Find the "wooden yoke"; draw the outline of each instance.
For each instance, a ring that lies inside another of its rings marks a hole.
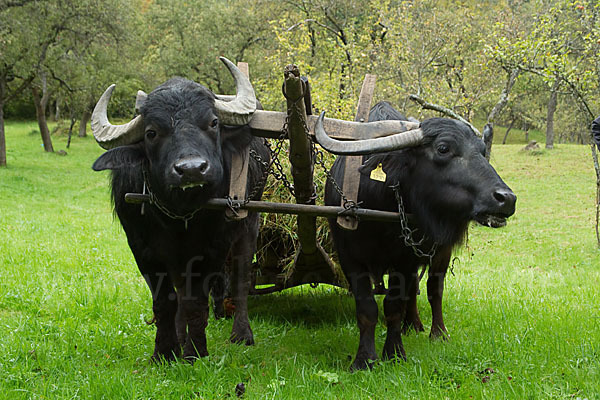
[[[302,81],[298,67],[294,65],[287,65],[284,71],[284,92],[286,96],[289,120],[288,131],[290,145],[289,156],[296,200],[296,204],[315,204],[315,189],[313,181],[314,162],[312,152],[311,141],[306,132],[307,113],[305,100],[308,93],[308,84]],[[316,217],[305,215],[297,215],[298,237],[300,243],[299,250],[296,255],[294,268],[287,277],[286,286],[290,287],[305,283],[326,283],[335,284],[339,282],[334,265],[327,254],[317,242]]]
[[[357,202],[360,180],[360,173],[357,171],[362,164],[362,156],[347,156],[345,162],[342,189],[347,201]],[[366,74],[362,87],[359,98],[355,120],[357,122],[368,122],[368,118],[376,82],[376,75]],[[358,227],[358,218],[348,215],[340,215],[337,219],[337,223],[341,228],[349,230],[356,230]],[[345,199],[341,198],[341,205],[344,206]]]
[[[236,153],[232,156],[230,174],[230,181],[229,196],[234,200],[245,200],[246,194],[249,157],[249,146],[242,152]],[[231,208],[227,208],[225,212],[227,218],[231,220],[240,220],[246,218],[248,215],[248,210],[243,209],[239,209],[234,212]],[[244,75],[249,78],[249,68],[247,63],[243,62],[238,62],[237,66]]]

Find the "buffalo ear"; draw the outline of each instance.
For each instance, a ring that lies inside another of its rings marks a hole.
[[[240,137],[243,136],[247,128],[246,126],[235,126],[223,125],[220,130],[221,138],[222,143],[230,141],[235,140]]]
[[[238,150],[246,146],[250,143],[253,138],[251,133],[251,129],[246,125],[242,126],[221,126],[220,132],[221,140],[221,144],[225,147],[233,148]]]
[[[136,166],[142,163],[145,159],[145,155],[142,147],[139,143],[134,145],[122,146],[109,150],[100,156],[94,163],[92,167],[93,171],[112,170]]]

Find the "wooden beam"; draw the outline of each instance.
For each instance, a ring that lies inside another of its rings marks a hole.
[[[312,110],[305,109],[311,106],[311,101],[306,101],[310,96],[310,87],[307,81],[301,79],[299,68],[295,65],[287,65],[284,70],[284,91],[287,102],[289,149],[289,158],[291,166],[291,172],[294,183],[294,193],[297,205],[315,206],[315,189],[313,181],[314,163],[311,140],[306,129],[307,114],[312,114]],[[330,258],[317,241],[316,216],[297,214],[297,233],[300,246],[295,256],[293,268],[287,279],[292,282],[320,282],[337,283],[341,281]]]
[[[301,81],[299,70],[296,65],[289,65],[285,67],[284,76],[285,93],[287,94],[287,105],[289,116],[288,121],[288,134],[290,143],[289,156],[296,200],[297,204],[314,204],[313,165],[310,140],[307,136],[304,127],[307,115],[303,99],[306,85]],[[317,252],[316,241],[316,225],[313,217],[306,217],[298,216],[298,236],[303,252],[310,254]]]
[[[420,124],[408,121],[389,120],[364,123],[348,121],[330,118],[324,118],[324,128],[331,138],[342,140],[358,140],[389,136],[401,132],[418,128]],[[271,138],[278,138],[281,133],[281,129],[286,119],[287,114],[283,112],[257,110],[249,124],[256,136]],[[314,127],[318,116],[308,115],[306,120],[310,135],[314,137]]]
[[[358,170],[362,164],[363,156],[347,156],[345,159],[344,174],[342,187],[346,200],[351,201],[356,203],[358,199],[358,195],[360,180],[360,174]],[[368,118],[376,82],[376,75],[366,74],[361,90],[357,107],[357,111],[355,121],[363,123],[368,122]],[[337,224],[344,229],[351,230],[356,230],[358,227],[358,218],[348,215],[340,216],[337,219]],[[344,198],[341,198],[341,205],[344,206]]]
[[[390,222],[395,223],[399,222],[400,214],[396,212],[366,209],[361,208],[346,210],[340,206],[325,206],[301,204],[283,203],[277,203],[261,201],[253,201],[245,202],[242,200],[234,200],[231,204],[236,208],[250,211],[294,215],[302,215],[314,217],[318,217],[333,218],[346,213],[357,217],[365,221]],[[202,208],[209,210],[223,210],[230,207],[227,199],[219,198],[212,198],[202,205]],[[132,204],[139,204],[150,202],[150,195],[135,193],[127,193],[125,196],[125,202]],[[409,222],[414,219],[411,215],[407,215]]]
[[[249,146],[242,152],[238,152],[234,153],[231,160],[230,173],[230,180],[229,195],[232,199],[239,200],[245,200],[247,189],[247,181],[249,157]],[[249,215],[247,210],[239,210],[236,214],[230,209],[226,209],[226,217],[232,220],[240,220],[245,218]],[[237,65],[241,72],[249,78],[249,68],[247,63],[239,61]]]

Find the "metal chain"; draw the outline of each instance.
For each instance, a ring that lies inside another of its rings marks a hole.
[[[391,187],[394,192],[397,201],[400,216],[401,236],[407,246],[412,248],[414,254],[420,258],[424,257],[429,259],[430,266],[433,258],[436,254],[438,243],[434,242],[430,250],[427,252],[422,251],[420,247],[426,239],[425,235],[417,243],[413,238],[414,231],[408,225],[408,219],[405,212],[402,198],[399,192],[399,184]],[[341,197],[343,201],[343,206],[345,209],[341,214],[354,209],[359,208],[362,202],[356,202],[347,198],[344,194],[342,189],[332,175],[330,170],[325,166],[323,152],[318,150],[310,134],[305,120],[303,120],[303,127],[305,132],[311,143],[314,162],[322,168],[335,190]],[[302,111],[298,108],[297,101],[292,103],[292,107],[294,107],[296,112],[300,113]]]
[[[306,119],[302,119],[303,128],[304,132],[311,144],[311,151],[314,163],[320,166],[331,183],[335,191],[340,195],[344,209],[339,215],[342,215],[358,208],[360,208],[361,202],[350,200],[346,197],[341,187],[337,182],[331,173],[330,169],[326,165],[324,159],[324,153],[318,149],[314,140],[310,135],[310,131],[306,123]],[[302,112],[298,105],[298,101],[303,101],[303,96],[292,103],[292,109],[299,114]]]
[[[148,179],[147,178],[146,168],[144,165],[142,168],[144,183],[144,192],[147,190],[150,197],[150,204],[154,205],[156,208],[171,219],[180,220],[184,222],[185,228],[187,231],[188,223],[195,215],[198,212],[203,209],[201,207],[194,210],[184,215],[180,215],[175,213],[171,211],[165,206],[160,202],[152,190]]]
[[[331,171],[326,165],[324,159],[324,153],[316,147],[315,143],[313,141],[312,146],[312,150],[315,164],[320,166],[329,180],[332,185],[334,189],[340,196],[342,200],[342,205],[345,210],[340,214],[343,214],[349,211],[356,209],[361,207],[362,202],[358,202],[348,199],[345,195],[341,187],[337,182],[331,173]]]
[[[431,265],[433,257],[435,256],[438,245],[437,241],[433,243],[430,250],[427,252],[422,251],[420,247],[427,239],[425,235],[418,242],[414,240],[413,235],[416,230],[411,229],[408,225],[408,219],[406,215],[402,197],[400,193],[400,186],[398,182],[396,185],[391,186],[398,204],[398,211],[400,215],[401,235],[404,241],[405,245],[412,248],[413,252],[417,257],[422,258],[422,257],[429,258],[429,265]]]
[[[270,161],[268,162],[261,157],[254,149],[249,149],[249,155],[262,166],[263,174],[245,198],[242,204],[238,203],[234,203],[232,198],[228,195],[226,197],[228,207],[234,215],[238,215],[237,211],[244,205],[250,202],[264,187],[268,178],[269,174],[273,175],[275,179],[281,181],[285,187],[289,190],[292,195],[295,195],[294,187],[287,178],[280,161],[279,156],[283,147],[284,140],[286,139],[288,134],[289,113],[284,122],[280,135],[277,139],[275,150],[270,146],[269,142],[265,137],[264,142],[270,153]],[[274,165],[277,171],[273,170]]]
[[[244,201],[244,205],[257,195],[259,191],[263,189],[269,174],[273,175],[275,179],[281,181],[285,187],[289,190],[292,195],[294,195],[294,188],[287,178],[279,159],[279,155],[281,152],[286,135],[284,132],[278,139],[275,150],[272,149],[266,138],[264,142],[270,153],[270,161],[268,162],[263,159],[255,150],[251,149],[249,152],[250,156],[260,164],[263,170],[263,174],[252,190],[247,196]],[[287,123],[287,118],[283,128],[285,129]],[[271,169],[274,165],[277,171]]]

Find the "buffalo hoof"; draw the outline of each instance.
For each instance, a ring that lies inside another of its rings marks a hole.
[[[425,330],[423,325],[420,319],[416,318],[418,319],[409,320],[405,320],[403,324],[402,330],[402,334],[406,334],[410,332],[411,331],[413,331],[417,333],[422,332]]]
[[[357,357],[352,364],[350,368],[351,372],[363,370],[371,370],[373,367],[375,359],[363,358],[359,358]]]
[[[225,311],[223,305],[219,306],[215,304],[215,305],[213,308],[214,318],[217,320],[225,318]]]
[[[248,346],[254,345],[255,343],[254,341],[252,332],[251,331],[247,333],[232,333],[230,337],[230,341],[233,343],[238,344],[244,344]]]
[[[254,345],[253,333],[248,322],[247,321],[234,320],[230,341],[237,344],[244,344],[248,346]]]
[[[402,345],[398,345],[392,346],[384,345],[382,353],[382,359],[387,360],[399,360],[406,361],[406,354],[404,349]]]
[[[195,364],[193,363],[198,359],[203,357],[207,357],[209,355],[208,351],[206,349],[202,350],[189,352],[184,352],[184,354],[183,358],[188,362],[191,364]]]
[[[150,362],[159,365],[167,364],[176,361],[179,355],[180,355],[180,351],[179,350],[176,352],[174,351],[166,353],[159,353],[155,351],[151,358],[150,357]]]
[[[440,327],[432,326],[431,331],[429,336],[431,340],[440,340],[447,341],[450,337],[445,327]]]
[[[181,354],[181,347],[175,335],[171,335],[167,336],[160,335],[157,339],[155,343],[154,352],[150,360],[155,363],[160,364],[167,362],[175,361]]]

